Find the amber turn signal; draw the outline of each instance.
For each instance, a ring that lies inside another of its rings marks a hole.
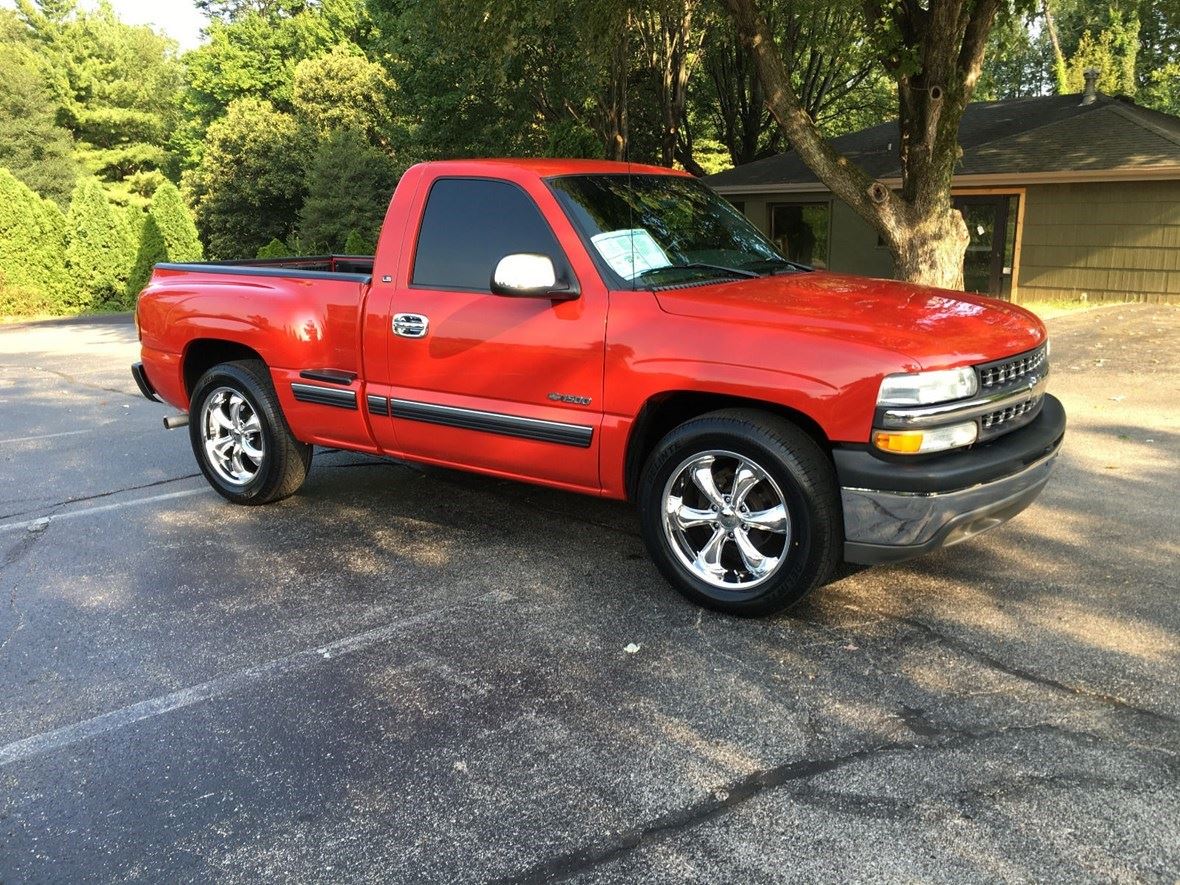
[[[969,445],[976,441],[978,434],[976,422],[972,421],[947,426],[920,430],[874,430],[873,435],[873,444],[882,451],[898,454],[923,454],[942,451]]]

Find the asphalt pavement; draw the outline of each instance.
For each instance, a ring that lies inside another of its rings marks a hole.
[[[1065,402],[1071,424],[1059,470],[1039,502],[1005,528],[914,562],[849,573],[785,616],[739,621],[693,608],[666,586],[648,560],[627,506],[497,480],[319,449],[302,493],[270,508],[235,508],[214,494],[196,471],[186,432],[161,429],[165,408],[141,399],[127,371],[137,352],[133,327],[123,319],[0,327],[0,882],[147,880],[481,882],[1177,881],[1180,864],[1180,309],[1135,304],[1053,318],[1052,390]]]

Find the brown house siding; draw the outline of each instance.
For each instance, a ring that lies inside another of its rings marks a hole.
[[[1017,300],[1076,299],[1121,301],[1180,302],[1180,181],[1166,181],[1036,185],[1027,187]]]

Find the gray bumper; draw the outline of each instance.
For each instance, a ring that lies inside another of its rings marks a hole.
[[[853,563],[870,564],[907,559],[938,548],[958,543],[1002,524],[1029,506],[1048,482],[1059,452],[1058,447],[1047,456],[1016,473],[960,490],[941,493],[906,493],[843,487],[842,494],[845,534],[845,560]]]

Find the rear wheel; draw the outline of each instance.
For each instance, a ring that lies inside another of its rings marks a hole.
[[[190,438],[195,456],[206,478],[216,491],[232,502],[242,504],[265,504],[290,496],[301,487],[310,468],[313,447],[295,440],[283,416],[266,365],[256,360],[241,360],[213,366],[197,381],[190,403]]]
[[[680,425],[659,443],[645,467],[640,484],[639,501],[644,540],[655,562],[669,582],[696,603],[733,614],[753,616],[772,613],[791,606],[828,578],[839,558],[842,529],[834,471],[826,455],[808,435],[782,418],[751,409],[714,412]]]

